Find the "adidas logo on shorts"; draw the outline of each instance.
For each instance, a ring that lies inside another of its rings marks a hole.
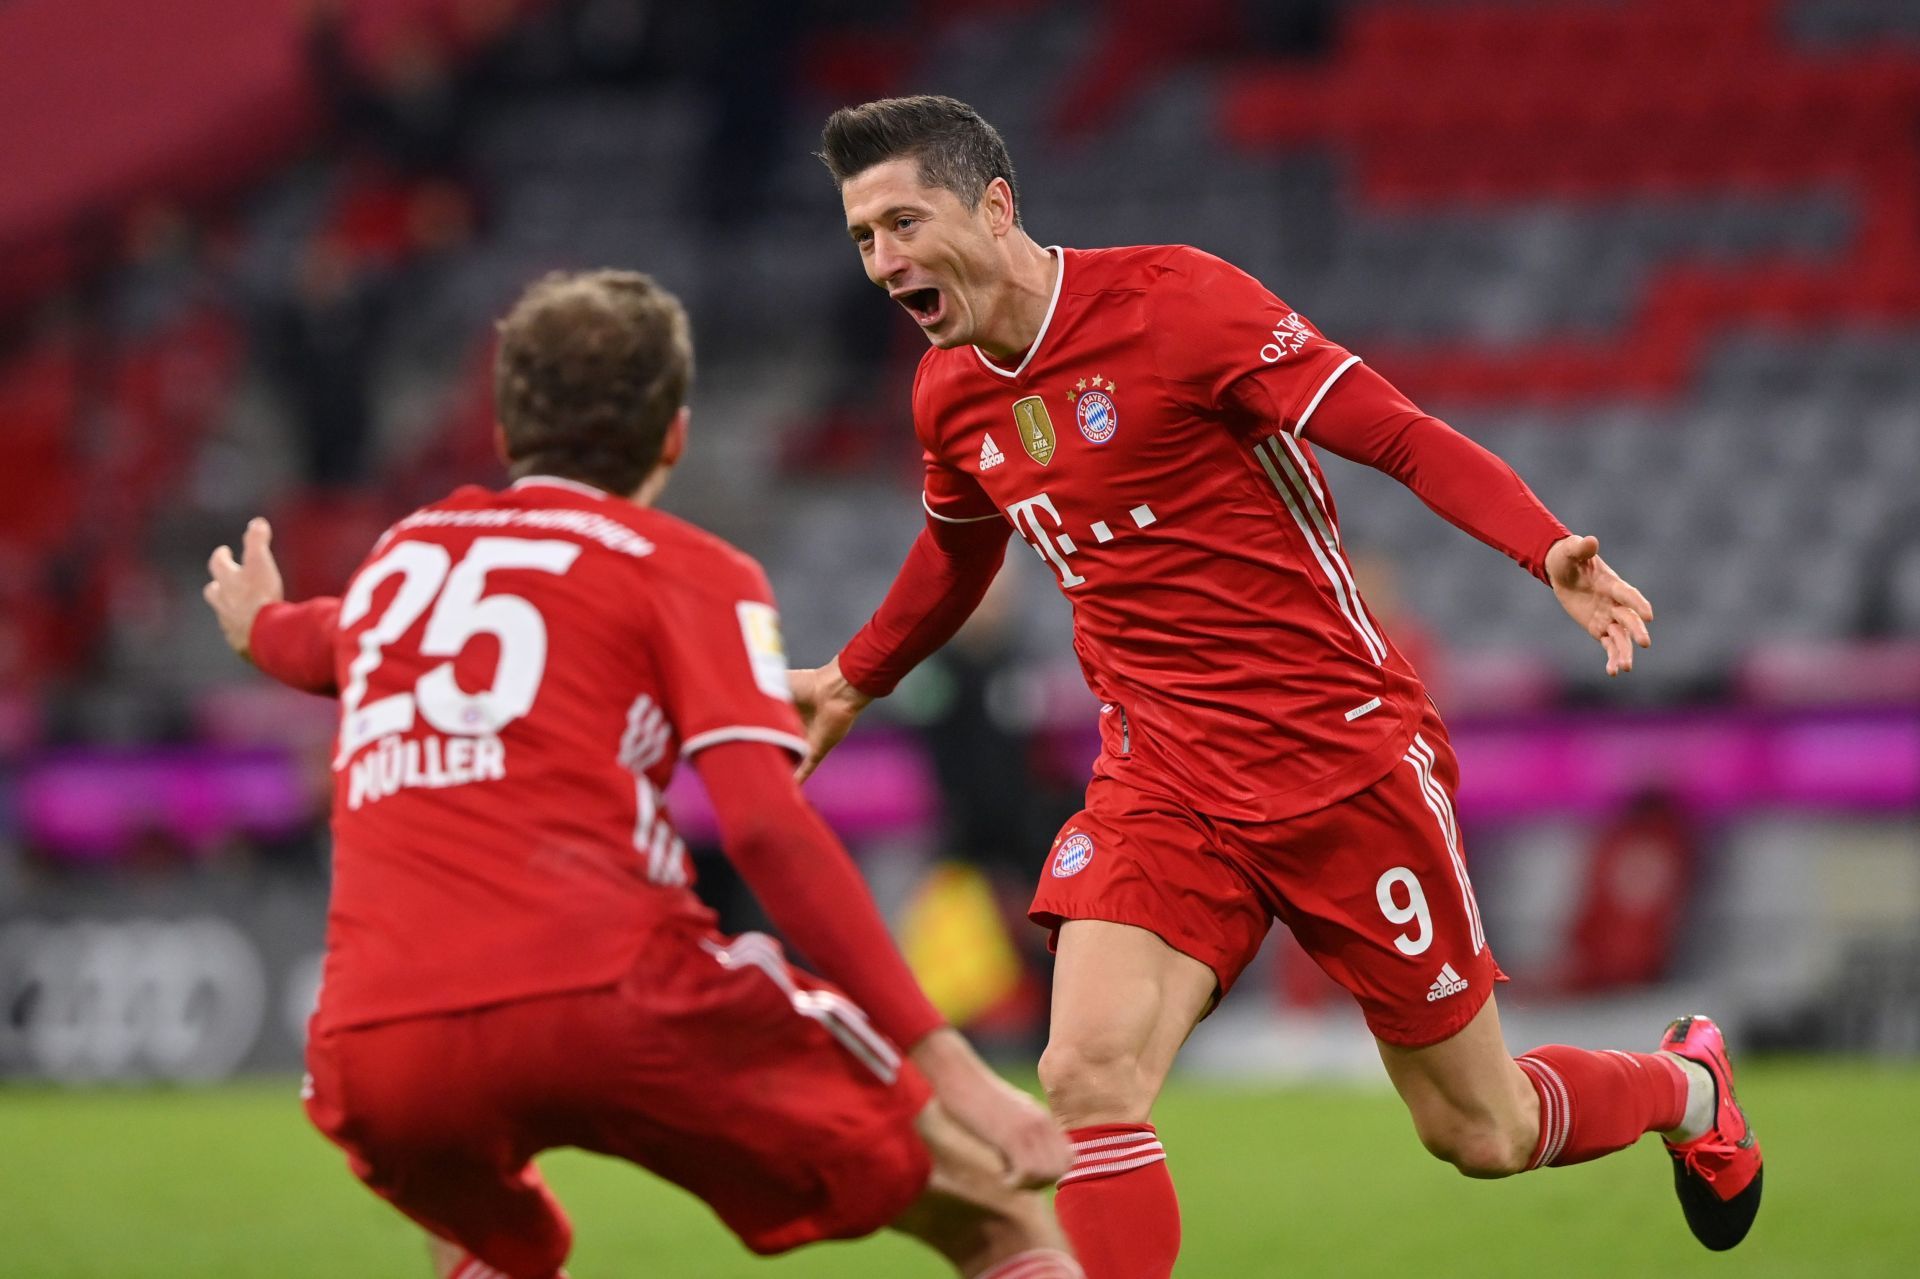
[[[1442,969],[1430,988],[1426,996],[1427,1002],[1434,1002],[1461,992],[1468,988],[1469,983],[1458,975],[1449,963],[1443,963]]]

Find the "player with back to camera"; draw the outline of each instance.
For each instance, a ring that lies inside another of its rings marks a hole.
[[[540,1150],[569,1145],[624,1158],[694,1192],[757,1253],[894,1227],[925,1240],[967,1277],[1062,1279],[1080,1275],[1037,1188],[1065,1170],[1066,1144],[1041,1105],[993,1075],[914,983],[847,854],[797,791],[792,761],[805,752],[768,585],[758,564],[716,537],[652,508],[687,443],[691,344],[680,303],[642,274],[550,275],[529,289],[501,324],[495,376],[500,443],[515,481],[503,492],[470,486],[399,521],[377,543],[342,597],[285,604],[264,520],[248,526],[242,561],[216,550],[206,593],[230,645],[276,679],[341,701],[333,804],[334,868],[323,985],[308,1044],[307,1112],[370,1187],[427,1230],[436,1273],[446,1279],[551,1279],[570,1250],[570,1225],[529,1160]],[[779,926],[840,988],[793,967],[766,935],[722,936],[689,886],[690,864],[661,798],[678,759],[692,759],[716,808],[724,848]]]
[[[1708,1248],[1730,1248],[1746,1234],[1761,1195],[1761,1152],[1737,1103],[1721,1033],[1703,1016],[1675,1020],[1653,1054],[1543,1046],[1515,1059],[1504,1045],[1492,988],[1501,979],[1481,924],[1452,807],[1457,765],[1434,705],[1356,592],[1316,447],[1392,474],[1444,518],[1517,560],[1604,647],[1609,675],[1628,672],[1653,611],[1599,556],[1595,538],[1570,535],[1501,460],[1422,411],[1247,274],[1193,247],[1043,248],[1022,229],[1013,167],[1001,138],[970,106],[919,96],[842,109],[826,122],[822,149],[866,273],[914,318],[931,344],[914,379],[913,418],[925,459],[926,524],[878,612],[827,666],[792,674],[811,744],[803,776],[846,734],[860,711],[951,636],[988,588],[1016,531],[1048,565],[1073,609],[1075,650],[1101,709],[1101,747],[1083,809],[1058,835],[1030,910],[1058,948],[1043,1085],[1076,1150],[1055,1207],[1091,1279],[1168,1275],[1179,1249],[1179,1211],[1151,1108],[1182,1042],[1251,960],[1275,917],[1358,1002],[1424,1146],[1469,1176],[1489,1178],[1588,1160],[1663,1133],[1687,1223]]]

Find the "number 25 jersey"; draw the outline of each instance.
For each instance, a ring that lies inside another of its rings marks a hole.
[[[342,714],[334,758],[334,877],[320,1015],[323,1027],[358,1024],[612,982],[628,971],[653,927],[672,917],[706,924],[712,917],[691,891],[687,854],[661,799],[677,760],[722,741],[757,740],[804,752],[769,587],[757,564],[719,539],[670,516],[566,480],[528,478],[503,492],[468,487],[399,521],[378,543],[341,598],[332,646]]]

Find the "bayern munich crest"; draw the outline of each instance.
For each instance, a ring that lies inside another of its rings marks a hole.
[[[1075,832],[1067,837],[1060,845],[1053,860],[1051,873],[1054,877],[1063,878],[1070,877],[1085,869],[1092,859],[1094,852],[1094,844],[1090,837],[1083,833]]]
[[[1081,434],[1090,444],[1103,444],[1112,439],[1117,430],[1117,409],[1113,396],[1116,389],[1115,384],[1097,375],[1090,379],[1080,379],[1070,394],[1074,404],[1076,421]]]

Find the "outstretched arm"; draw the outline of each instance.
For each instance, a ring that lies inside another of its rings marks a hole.
[[[1300,430],[1306,439],[1338,455],[1377,468],[1401,481],[1443,518],[1504,553],[1551,586],[1565,609],[1606,651],[1609,677],[1632,670],[1632,647],[1649,648],[1652,609],[1643,596],[1599,559],[1597,539],[1571,535],[1502,459],[1439,420],[1421,412],[1387,381],[1363,365],[1354,365],[1331,389]]]
[[[796,771],[796,780],[804,780],[851,728],[859,713],[874,699],[890,693],[904,675],[950,640],[980,603],[1003,562],[1010,528],[999,518],[958,523],[931,515],[877,612],[826,667],[790,672],[790,685],[808,734],[808,754]]]
[[[1385,472],[1404,484],[1443,518],[1510,557],[1545,582],[1547,549],[1569,533],[1504,460],[1439,420],[1422,412],[1380,375],[1356,363],[1332,388],[1299,430],[1305,439],[1335,454]]]
[[[271,529],[266,519],[251,519],[244,536],[242,555],[237,561],[229,547],[219,546],[208,561],[210,579],[202,595],[214,612],[229,647],[270,676],[301,691],[333,697],[338,691],[333,661],[332,638],[339,612],[339,599],[324,596],[293,605],[285,602],[283,581],[271,551]]]
[[[734,740],[701,750],[693,759],[717,812],[724,849],[779,929],[828,978],[843,988],[887,1036],[906,1049],[955,1119],[1002,1154],[1009,1184],[1030,1187],[1050,1184],[1067,1169],[1068,1151],[1064,1139],[1042,1105],[997,1077],[928,1002],[887,931],[861,877],[842,846],[800,795],[782,751],[764,743]]]

